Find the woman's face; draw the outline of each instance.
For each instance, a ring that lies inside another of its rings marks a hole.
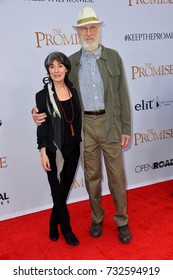
[[[67,72],[67,69],[66,68],[60,61],[54,60],[49,67],[49,74],[51,78],[53,81],[54,82],[59,82],[63,81]]]

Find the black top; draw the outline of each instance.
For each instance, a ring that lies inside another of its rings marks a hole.
[[[74,100],[73,96],[71,100],[72,102],[72,106],[71,105],[70,99],[69,99],[65,101],[59,101],[63,107],[66,117],[66,118],[68,121],[72,120],[72,108],[73,105],[74,114],[74,118],[72,124],[74,131],[74,136],[72,136],[71,125],[71,124],[66,121],[63,113],[64,123],[64,138],[63,145],[69,145],[74,142],[79,141],[80,131],[79,117],[80,113],[79,109],[77,105],[74,101]]]
[[[61,119],[57,116],[56,118],[52,116],[53,108],[49,96],[47,84],[45,85],[43,89],[36,94],[36,105],[39,109],[39,113],[46,112],[47,116],[46,120],[41,125],[37,127],[37,137],[38,149],[45,147],[51,151],[56,151],[56,147],[54,142],[56,138],[56,144],[61,151],[63,145],[68,145],[74,142],[81,142],[81,130],[82,124],[81,109],[77,91],[70,82],[67,85],[72,95],[72,99],[74,110],[74,118],[73,123],[74,131],[75,135],[72,137],[71,133],[70,124],[65,121],[63,112],[59,102],[55,93],[54,94],[55,101],[61,115]],[[60,101],[65,111],[67,119],[71,121],[72,113],[70,99],[65,101]],[[48,109],[47,103],[51,110],[51,113]],[[51,89],[54,90],[54,88]]]

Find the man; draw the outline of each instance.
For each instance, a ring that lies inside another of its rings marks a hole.
[[[132,239],[128,224],[128,216],[126,212],[127,206],[125,173],[123,164],[122,149],[128,146],[130,141],[131,129],[130,106],[126,81],[121,58],[115,50],[107,48],[100,44],[101,34],[101,27],[103,22],[98,19],[94,10],[90,7],[85,7],[78,12],[77,23],[73,26],[77,32],[82,46],[80,50],[69,57],[72,65],[72,69],[69,78],[74,84],[78,92],[83,110],[84,148],[84,171],[86,187],[89,196],[92,213],[92,223],[90,229],[90,235],[96,238],[102,236],[102,231],[104,215],[104,210],[101,205],[101,184],[102,178],[101,161],[101,154],[103,156],[107,174],[109,188],[116,210],[114,220],[117,225],[119,240],[123,243],[129,243]],[[41,114],[36,114],[36,108],[32,115],[38,126],[44,121],[45,115]]]

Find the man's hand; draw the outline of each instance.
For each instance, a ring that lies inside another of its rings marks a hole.
[[[124,148],[125,148],[129,145],[131,137],[128,135],[122,135],[122,140],[121,147]]]
[[[46,117],[47,117],[46,113],[40,113],[39,115],[39,111],[37,107],[34,107],[32,110],[32,115],[34,122],[38,125],[36,126],[40,126],[43,122],[45,122]]]

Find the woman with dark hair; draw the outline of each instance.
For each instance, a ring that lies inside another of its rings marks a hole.
[[[71,69],[71,64],[67,56],[60,52],[52,52],[46,58],[44,64],[49,77],[49,82],[45,85],[43,89],[36,94],[36,102],[39,112],[46,112],[47,117],[41,125],[37,127],[37,138],[38,148],[40,151],[42,168],[46,171],[52,194],[53,206],[50,218],[50,227],[49,236],[52,241],[55,241],[59,239],[58,224],[67,244],[74,246],[79,245],[79,242],[77,238],[74,234],[70,222],[70,217],[66,202],[75,174],[80,154],[81,130],[82,125],[81,110],[77,92],[68,78],[69,73]]]

